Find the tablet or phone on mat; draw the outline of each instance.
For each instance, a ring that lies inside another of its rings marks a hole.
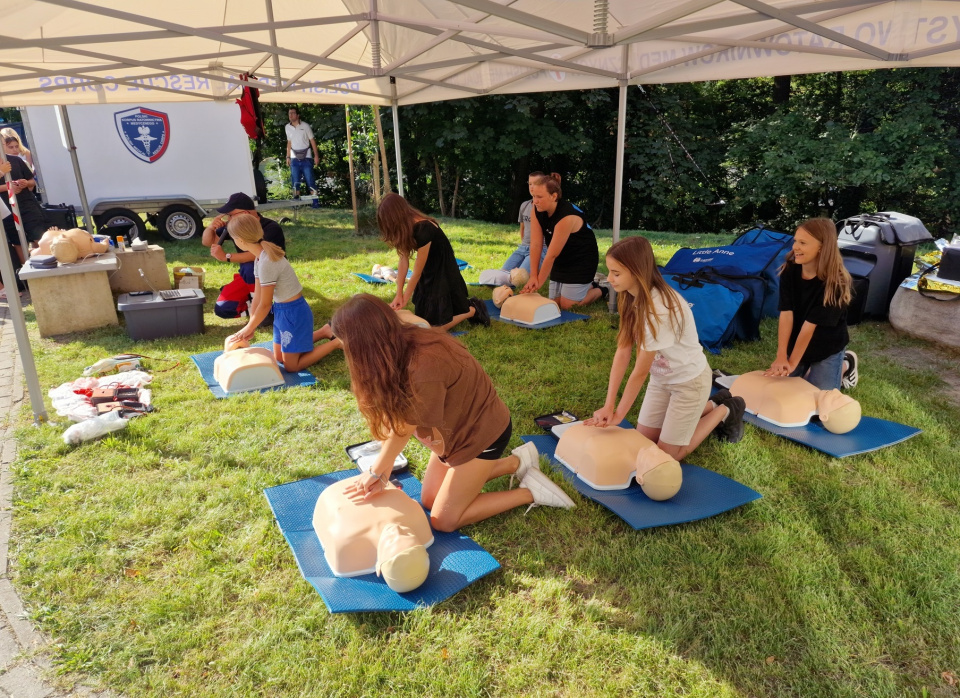
[[[565,410],[537,417],[534,420],[537,425],[545,431],[550,432],[554,426],[576,422],[580,418]]]

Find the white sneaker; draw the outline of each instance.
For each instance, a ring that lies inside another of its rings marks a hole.
[[[511,476],[509,489],[513,489],[514,478],[521,482],[524,478],[527,472],[533,469],[539,470],[539,455],[536,446],[533,442],[528,442],[512,450],[511,454],[518,457],[520,462],[517,470]]]
[[[551,480],[540,469],[530,469],[521,480],[520,487],[530,490],[534,501],[529,506],[526,513],[535,506],[545,506],[568,509],[574,508],[575,504],[563,491],[560,487]]]
[[[842,373],[841,385],[843,388],[848,389],[856,387],[858,383],[858,357],[856,353],[852,351],[846,351],[844,355],[844,359],[848,364],[847,369]]]

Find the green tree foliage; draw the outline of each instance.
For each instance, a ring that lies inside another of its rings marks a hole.
[[[696,232],[736,230],[758,221],[788,229],[807,216],[850,216],[862,211],[897,210],[920,217],[933,230],[951,231],[960,217],[960,175],[952,165],[960,153],[960,108],[957,103],[960,72],[952,69],[903,69],[792,76],[789,101],[774,105],[774,79],[767,78],[628,88],[622,227]],[[560,172],[565,196],[582,207],[591,223],[608,228],[613,216],[618,94],[616,89],[493,96],[400,107],[400,121],[405,193],[414,205],[428,212],[500,222],[514,221],[520,203],[527,198],[526,176],[531,171]],[[318,175],[323,205],[349,206],[345,120],[342,106],[301,105],[301,117],[313,126],[321,153]],[[369,198],[370,159],[377,145],[370,108],[351,107],[358,183],[361,198]],[[268,153],[283,158],[286,105],[264,105],[268,115]],[[382,110],[393,183],[396,179],[390,109]]]

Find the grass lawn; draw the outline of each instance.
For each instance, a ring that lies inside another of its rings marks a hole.
[[[465,529],[500,561],[503,568],[436,607],[406,614],[332,615],[302,577],[264,499],[262,488],[349,467],[343,447],[369,438],[351,393],[342,353],[314,366],[316,387],[213,400],[188,356],[217,348],[243,321],[222,321],[211,312],[217,288],[232,277],[232,267],[211,260],[199,243],[167,244],[167,264],[201,264],[207,268],[205,334],[138,344],[120,327],[42,340],[31,323],[41,384],[47,389],[78,377],[87,364],[124,350],[181,361],[179,368],[152,361],[155,412],[107,438],[71,449],[60,439],[66,420],[35,429],[24,413],[14,485],[13,574],[33,620],[55,639],[55,663],[68,678],[80,672],[127,696],[541,696],[956,696],[960,660],[960,409],[948,399],[936,365],[913,359],[929,349],[894,334],[886,323],[868,323],[852,329],[852,346],[861,356],[860,384],[853,392],[866,413],[922,427],[923,434],[895,447],[837,461],[748,426],[744,440],[733,445],[707,440],[688,460],[758,489],[764,498],[727,514],[685,525],[635,532],[605,509],[574,494],[575,510],[519,509]],[[494,322],[491,328],[471,328],[461,340],[488,370],[513,415],[516,435],[537,433],[532,417],[563,407],[585,417],[603,403],[618,320],[596,303],[588,321],[536,332]],[[350,273],[397,261],[378,239],[353,237],[350,213],[306,210],[298,224],[285,224],[289,253],[319,322],[354,292],[368,291],[390,300],[394,286],[367,286]],[[458,256],[471,262],[467,281],[504,260],[517,242],[516,227],[447,220],[444,225]],[[775,353],[775,320],[766,320],[762,340],[710,357],[711,366],[735,373],[767,366]],[[678,247],[725,243],[730,238],[652,234],[661,263]],[[426,464],[426,451],[418,446],[406,450],[418,474]],[[957,356],[934,354],[955,367]]]

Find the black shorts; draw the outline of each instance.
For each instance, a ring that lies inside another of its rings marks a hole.
[[[512,435],[512,418],[503,433],[487,448],[477,456],[477,458],[487,460],[497,460],[501,457]]]

